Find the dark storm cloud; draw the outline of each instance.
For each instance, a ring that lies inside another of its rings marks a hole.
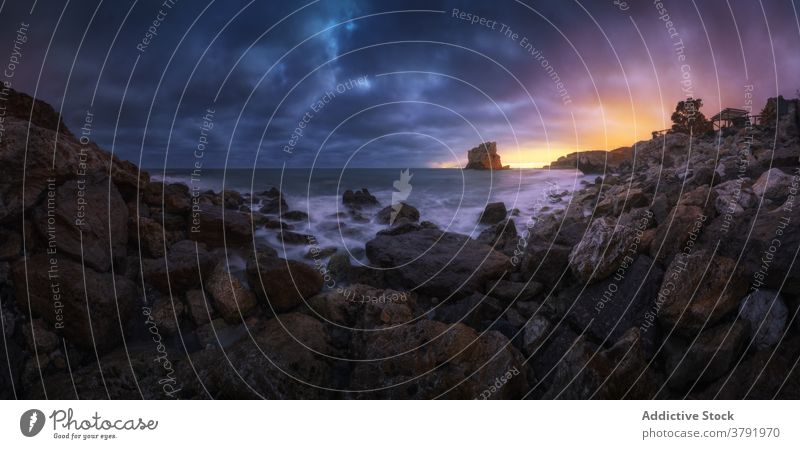
[[[32,2],[6,2],[0,14],[4,25],[0,40],[9,49],[20,21],[30,23],[30,38],[12,86],[35,95],[62,109],[68,127],[79,129],[90,106],[96,117],[91,137],[123,157],[149,167],[191,167],[202,117],[213,103],[215,125],[203,158],[205,166],[307,166],[313,162],[325,166],[350,165],[416,167],[437,164],[458,165],[466,150],[482,140],[496,140],[512,154],[520,147],[518,162],[548,148],[557,153],[580,148],[609,148],[640,139],[662,124],[677,100],[683,97],[682,66],[689,64],[693,95],[704,97],[707,114],[722,106],[738,106],[742,102],[744,85],[754,84],[758,104],[778,93],[791,96],[800,87],[798,7],[790,1],[664,1],[685,50],[686,61],[678,61],[675,42],[652,2],[628,2],[629,9],[622,11],[611,0],[571,2],[535,1],[320,1],[316,2],[178,1],[169,9],[159,1],[38,1],[31,15]],[[453,8],[499,22],[494,29],[454,18]],[[143,52],[136,48],[161,9],[166,12],[154,38]],[[311,114],[290,155],[284,151],[295,127]],[[336,87],[365,76],[368,82],[336,92]],[[337,93],[318,112],[311,107],[328,93]],[[510,27],[517,38],[501,33],[502,23]]]

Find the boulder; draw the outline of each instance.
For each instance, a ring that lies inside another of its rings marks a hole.
[[[300,211],[290,211],[281,215],[281,218],[288,220],[295,221],[300,221],[307,220],[309,217],[307,213]]]
[[[796,369],[800,346],[800,337],[795,336],[781,341],[777,348],[755,352],[741,360],[737,360],[728,374],[721,377],[706,389],[689,399],[714,399],[731,400],[754,399],[760,400],[791,399],[796,400],[800,398],[800,372]]]
[[[737,321],[732,324],[723,324],[704,331],[694,340],[685,341],[679,337],[670,338],[664,346],[665,363],[667,371],[667,383],[670,388],[681,391],[696,383],[703,384],[716,379],[723,375],[737,362],[746,344],[748,331],[747,324],[741,321]]]
[[[479,223],[484,224],[495,224],[505,219],[508,213],[505,204],[502,202],[496,202],[487,204],[483,212],[479,218]]]
[[[518,246],[519,238],[515,223],[512,219],[506,219],[494,225],[493,225],[481,232],[477,240],[480,242],[502,251],[506,254],[513,254],[514,249]]]
[[[93,142],[81,143],[62,122],[60,116],[50,105],[9,88],[5,99],[4,134],[0,146],[0,222],[8,222],[19,218],[22,212],[35,205],[50,189],[51,185],[58,186],[75,177],[76,173],[87,173],[87,177],[110,174],[111,180],[125,199],[135,193],[137,187],[149,183],[149,175],[131,163],[120,159],[102,150]],[[91,208],[106,207],[97,203]],[[23,174],[25,179],[23,196]],[[33,120],[29,120],[33,112]]]
[[[64,336],[68,342],[89,350],[94,348],[103,351],[111,348],[121,340],[121,329],[127,325],[133,314],[138,296],[136,285],[131,281],[121,276],[97,272],[91,268],[65,258],[56,259],[57,264],[51,265],[51,256],[40,254],[19,261],[13,266],[14,282],[18,307],[22,310],[30,310],[48,324],[51,330]]]
[[[188,213],[192,207],[192,201],[189,192],[189,188],[185,184],[177,183],[168,184],[163,182],[150,182],[142,191],[142,199],[147,205],[162,208],[163,211],[181,215]]]
[[[573,249],[569,257],[569,265],[573,275],[582,283],[589,283],[604,279],[617,270],[624,258],[629,252],[634,233],[630,227],[615,225],[615,219],[608,217],[601,217],[594,220],[580,242]]]
[[[226,322],[235,324],[242,322],[244,316],[257,305],[256,297],[244,283],[233,274],[226,267],[225,263],[221,262],[212,270],[209,278],[206,284],[206,289],[213,299],[214,307],[220,314]]]
[[[333,389],[337,386],[333,377],[333,361],[324,355],[335,354],[323,323],[307,314],[291,313],[277,316],[251,332],[253,340],[244,337],[224,352],[234,364],[221,363],[224,357],[220,349],[208,349],[192,356],[192,366],[183,366],[183,378],[195,379],[194,369],[203,385],[190,385],[183,388],[203,395],[203,387],[220,399],[250,399],[254,398],[275,399],[329,399],[337,397]]]
[[[527,279],[533,279],[541,282],[549,286],[554,286],[565,275],[567,279],[571,279],[571,274],[569,268],[570,255],[572,248],[564,245],[539,242],[530,242],[526,247],[520,263],[522,275]],[[515,265],[518,260],[517,256],[513,256],[511,260]]]
[[[689,242],[694,242],[702,232],[708,217],[701,207],[690,205],[679,204],[672,209],[665,221],[659,224],[650,247],[650,256],[662,263],[668,263],[686,248]]]
[[[800,243],[800,232],[795,231],[797,223],[800,223],[800,207],[790,197],[781,207],[768,211],[761,209],[753,220],[751,216],[745,216],[746,219],[736,221],[727,234],[726,245],[722,245],[721,251],[727,251],[726,255],[733,258],[741,257],[740,265],[744,274],[756,287],[775,290],[794,295],[800,294],[800,270],[798,270],[795,255]],[[766,271],[762,268],[766,263],[769,267]]]
[[[757,350],[762,351],[769,349],[776,344],[783,338],[789,312],[784,300],[778,292],[766,290],[755,290],[742,300],[739,309],[739,314],[742,319],[748,322],[753,333],[753,344]]]
[[[376,197],[369,192],[366,188],[363,188],[354,192],[350,190],[345,191],[343,195],[343,204],[353,209],[359,210],[364,207],[372,207],[380,205]]]
[[[26,344],[31,352],[36,351],[49,354],[62,344],[59,337],[54,331],[54,327],[37,318],[38,319],[32,319],[29,323],[25,323],[22,327],[23,334]]]
[[[146,255],[157,258],[165,256],[165,249],[166,245],[164,239],[166,232],[162,225],[155,220],[145,217],[140,217],[136,220],[131,220],[131,226],[130,233],[134,240],[139,242]]]
[[[411,309],[416,306],[416,295],[409,292],[402,292],[389,289],[381,289],[362,284],[353,284],[321,293],[308,300],[310,311],[313,315],[317,314],[328,321],[344,327],[360,329],[376,329],[389,325],[398,325],[410,322],[414,317]]]
[[[286,244],[295,245],[309,245],[317,240],[312,235],[299,233],[283,229],[277,235],[278,239],[282,242]]]
[[[197,212],[193,211],[187,232],[188,237],[192,240],[204,243],[212,247],[234,246],[239,247],[252,245],[253,239],[253,223],[249,214],[231,210],[226,210],[217,206],[201,206]]]
[[[416,290],[423,294],[444,298],[451,295],[464,296],[477,290],[485,284],[487,280],[501,277],[504,272],[510,268],[509,258],[488,246],[475,241],[466,236],[452,233],[444,233],[435,229],[423,229],[398,235],[380,235],[366,244],[366,253],[371,263],[384,270],[384,276],[390,286],[403,290]]]
[[[208,323],[214,315],[214,309],[206,301],[206,296],[202,290],[195,289],[187,291],[185,299],[187,313],[189,317],[198,326]],[[209,297],[209,303],[211,300]]]
[[[204,244],[188,240],[184,240],[176,243],[171,247],[167,256],[157,259],[142,259],[142,271],[145,282],[162,292],[167,293],[171,291],[176,294],[185,290],[199,286],[204,276],[213,265],[213,261]]]
[[[124,260],[126,253],[128,217],[126,205],[116,187],[108,179],[102,180],[88,179],[84,181],[78,180],[69,180],[55,190],[49,190],[44,201],[35,209],[33,219],[36,226],[50,248],[54,247],[98,271],[104,272],[109,270],[114,259]]]
[[[261,205],[259,211],[264,214],[273,214],[280,213],[284,211],[288,211],[289,208],[281,192],[277,188],[273,187],[270,190],[262,192],[258,197],[261,201]]]
[[[702,329],[716,324],[723,318],[736,310],[747,289],[747,281],[735,268],[736,262],[728,257],[716,256],[712,259],[707,251],[698,251],[687,255],[681,255],[675,258],[666,271],[659,295],[659,302],[664,305],[660,308],[659,319],[667,332],[673,330],[684,335],[694,335]]]
[[[185,313],[185,306],[179,299],[175,299],[165,296],[157,300],[150,311],[150,317],[157,326],[160,333],[166,336],[173,336],[179,333],[180,329],[180,324]]]
[[[413,399],[432,399],[438,397],[452,399],[501,399],[520,398],[527,390],[527,377],[521,356],[500,333],[492,331],[479,335],[472,329],[462,324],[451,325],[429,320],[419,320],[406,326],[388,328],[380,332],[365,333],[353,342],[357,356],[363,361],[354,365],[349,388],[353,390],[376,390],[359,394],[354,397],[390,399],[396,398]]]
[[[496,299],[480,293],[476,293],[466,298],[461,299],[457,298],[450,298],[438,306],[434,311],[434,316],[436,320],[446,323],[463,323],[477,330],[485,330],[492,326],[494,322],[500,319],[503,315],[507,306]]]
[[[553,376],[552,384],[544,396],[547,399],[620,399],[624,398],[637,399],[650,398],[654,391],[653,385],[648,381],[647,374],[641,375],[647,368],[638,328],[632,328],[624,334],[622,338],[611,347],[604,350],[596,347],[581,336],[564,355],[563,360],[558,364]]]
[[[399,203],[388,206],[379,211],[377,215],[377,222],[383,224],[393,224],[401,220],[405,220],[409,222],[419,222],[420,214],[418,210],[412,206],[404,202],[399,202]]]
[[[505,280],[489,281],[486,287],[486,293],[504,302],[522,302],[531,300],[535,298],[544,290],[544,286],[540,283],[533,280],[526,282],[514,282]]]
[[[646,313],[654,311],[664,273],[648,256],[640,255],[634,260],[626,256],[615,275],[601,282],[585,287],[577,285],[569,289],[568,297],[575,298],[567,317],[576,329],[585,329],[586,334],[599,342],[616,342],[630,328],[643,326]],[[650,349],[656,333],[645,326],[641,335],[646,349]]]
[[[753,183],[752,190],[758,199],[762,198],[774,201],[780,205],[789,194],[789,190],[792,185],[793,180],[793,176],[787,174],[776,167],[762,173],[763,174]]]
[[[716,212],[720,215],[740,216],[747,209],[751,208],[757,204],[757,199],[750,188],[745,186],[749,183],[749,178],[729,180],[714,187],[717,197],[715,201],[715,206]]]
[[[291,260],[285,260],[269,254],[260,253],[248,262],[247,267],[248,281],[256,293],[259,299],[269,304],[271,308],[277,312],[289,311],[319,292],[323,286],[323,276],[312,267],[303,263]]]

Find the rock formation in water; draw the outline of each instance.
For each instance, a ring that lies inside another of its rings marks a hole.
[[[486,142],[468,151],[468,162],[465,169],[490,170],[502,170],[509,169],[508,165],[504,166],[502,165],[500,156],[497,152],[497,147],[496,142]]]

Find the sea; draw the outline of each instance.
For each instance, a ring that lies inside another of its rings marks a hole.
[[[412,168],[284,169],[206,169],[194,174],[188,169],[150,170],[153,179],[183,183],[194,189],[220,191],[235,190],[252,198],[254,211],[259,209],[257,194],[274,187],[281,191],[289,206],[286,211],[301,211],[308,214],[308,219],[301,221],[285,221],[293,226],[293,231],[315,236],[317,248],[335,247],[348,252],[354,260],[365,261],[364,245],[388,225],[377,223],[374,217],[379,208],[362,213],[368,220],[353,220],[342,203],[342,195],[347,190],[367,189],[385,207],[404,201],[420,210],[420,221],[431,221],[445,231],[465,234],[475,238],[488,226],[477,222],[487,203],[504,202],[521,232],[536,216],[566,207],[573,192],[595,181],[596,175],[588,176],[577,170],[515,169],[496,171],[484,171],[453,169]],[[258,229],[255,236],[277,249],[284,257],[299,260],[311,258],[309,245],[289,245],[279,241],[275,230]]]

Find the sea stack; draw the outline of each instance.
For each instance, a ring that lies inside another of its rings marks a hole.
[[[497,152],[497,147],[496,142],[485,142],[468,151],[468,163],[464,169],[491,170],[505,170],[511,168],[507,165],[503,167],[500,156]]]

